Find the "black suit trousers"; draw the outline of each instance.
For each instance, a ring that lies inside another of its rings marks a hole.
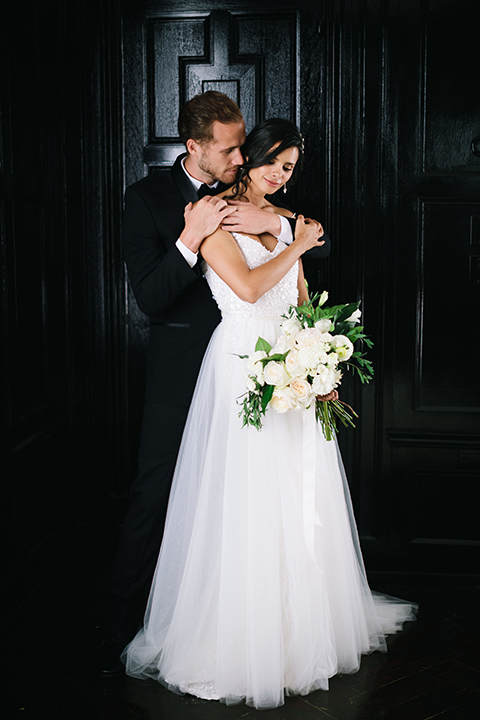
[[[117,554],[111,576],[110,587],[109,632],[127,644],[132,639],[143,619],[145,605],[159,553],[163,533],[171,482],[189,407],[170,406],[147,400],[144,412],[139,454],[139,472],[131,488],[129,508],[121,530]]]

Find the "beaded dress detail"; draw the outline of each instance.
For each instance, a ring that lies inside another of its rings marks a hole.
[[[289,271],[279,283],[266,293],[254,304],[242,301],[230,288],[209,266],[204,263],[205,275],[213,295],[224,317],[228,316],[241,317],[277,317],[283,314],[291,304],[296,305],[298,293],[297,289],[298,263]],[[241,234],[233,233],[234,238],[242,251],[246,262],[250,269],[258,267],[269,260],[279,255],[286,246],[279,241],[273,251],[267,250],[261,243]]]

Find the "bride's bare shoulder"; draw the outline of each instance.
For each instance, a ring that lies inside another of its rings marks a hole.
[[[222,268],[244,266],[245,260],[239,247],[232,234],[219,228],[202,242],[200,249],[200,253],[203,258],[213,269],[221,274]]]
[[[214,251],[226,247],[238,247],[231,233],[220,228],[218,228],[215,232],[205,238],[200,246],[201,253],[204,257],[204,251]]]

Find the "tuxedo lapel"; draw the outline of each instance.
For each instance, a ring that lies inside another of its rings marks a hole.
[[[193,185],[188,178],[182,166],[181,161],[187,155],[185,154],[178,156],[170,171],[174,181],[177,187],[185,201],[185,206],[190,202],[194,203],[198,201],[198,195]]]
[[[182,166],[182,161],[186,156],[186,152],[177,158],[170,171],[176,185],[185,201],[185,204],[198,202],[199,197],[195,188],[189,179]],[[218,186],[213,190],[211,194],[216,195],[224,191],[230,186],[223,183],[219,182]]]

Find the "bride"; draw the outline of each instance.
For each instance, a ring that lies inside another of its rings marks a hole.
[[[212,338],[203,361],[177,461],[168,510],[165,532],[142,629],[122,654],[128,674],[140,678],[153,677],[172,690],[232,704],[243,701],[259,709],[282,706],[285,695],[328,689],[328,678],[337,673],[357,672],[361,654],[386,649],[385,635],[400,630],[404,621],[414,619],[415,605],[372,593],[368,587],[347,485],[336,441],[327,442],[316,422],[314,409],[278,414],[268,409],[261,430],[242,426],[237,400],[245,393],[244,362],[238,356],[252,353],[259,335],[274,346],[286,309],[307,299],[299,256],[318,243],[321,226],[298,216],[294,243],[288,248],[269,235],[249,236],[218,230],[201,244],[207,280],[223,317]],[[242,150],[246,160],[232,197],[288,216],[289,212],[270,204],[266,198],[295,176],[303,161],[303,141],[296,127],[287,120],[273,119],[259,124],[249,135]],[[169,378],[164,381],[182,383],[182,378]]]

